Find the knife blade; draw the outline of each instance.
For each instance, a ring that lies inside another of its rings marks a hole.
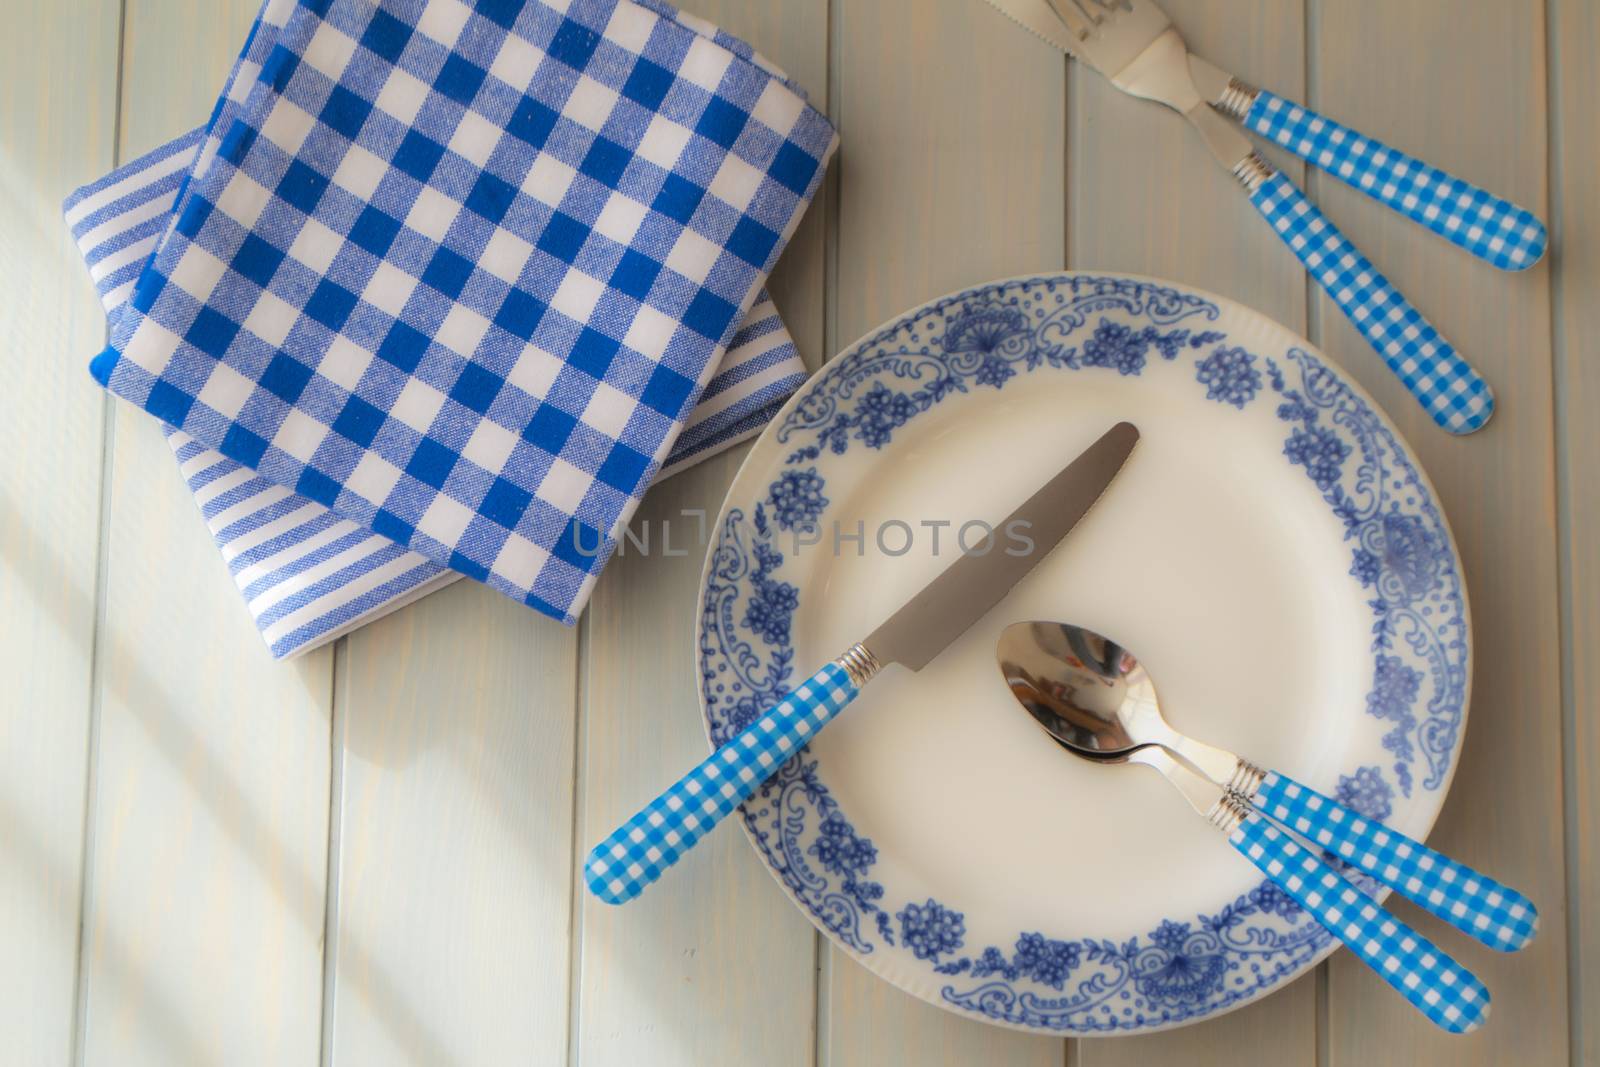
[[[1036,544],[1032,551],[1015,555],[1002,551],[963,554],[860,643],[879,664],[898,663],[913,670],[921,669],[1004,597],[1074,527],[1115,478],[1139,439],[1138,429],[1126,421],[1112,428],[1019,506],[994,529],[1006,529],[1023,522]]]
[[[918,671],[1001,601],[1065,536],[1095,504],[1120,471],[1140,438],[1137,428],[1126,422],[1115,425],[991,530],[1012,530],[1023,523],[1033,544],[1028,552],[997,551],[993,538],[963,554],[858,643],[794,688],[790,694],[717,750],[591,850],[584,867],[585,884],[600,900],[618,905],[632,899],[670,867],[727,814],[752,795],[791,756],[840,712],[885,665],[893,662]]]

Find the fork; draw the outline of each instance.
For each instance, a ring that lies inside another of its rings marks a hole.
[[[1218,161],[1237,179],[1258,211],[1439,426],[1455,434],[1471,433],[1486,424],[1494,410],[1494,396],[1488,384],[1437,330],[1286,177],[1264,160],[1234,124],[1239,123],[1500,269],[1525,270],[1542,257],[1547,241],[1545,226],[1529,211],[1266,91],[1255,89],[1188,51],[1182,37],[1161,8],[1149,0],[989,0],[1024,27],[1098,70],[1123,92],[1169,106],[1186,117]]]

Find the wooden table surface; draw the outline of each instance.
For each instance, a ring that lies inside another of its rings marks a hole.
[[[725,826],[640,903],[614,910],[579,892],[576,863],[590,843],[704,750],[691,666],[690,619],[701,554],[614,560],[579,626],[569,630],[465,581],[287,666],[270,661],[151,419],[102,395],[83,368],[104,340],[104,319],[59,218],[66,192],[203,120],[258,0],[7,0],[0,64],[0,650],[0,1027],[7,1063],[825,1065],[1402,1064],[1600,1064],[1600,760],[1600,493],[1592,466],[1600,456],[1600,108],[1600,3],[1580,0],[1165,0],[1194,49],[1237,72],[1532,208],[1551,222],[1554,253],[1528,273],[1502,274],[1282,156],[1278,160],[1494,384],[1501,406],[1487,430],[1462,440],[1437,432],[1172,113],[1126,98],[974,0],[698,0],[690,6],[786,66],[839,125],[843,151],[772,283],[777,302],[811,366],[894,313],[961,286],[1025,272],[1076,266],[1160,275],[1233,297],[1306,334],[1377,396],[1424,458],[1464,553],[1479,650],[1466,748],[1434,843],[1529,892],[1543,911],[1540,940],[1514,958],[1447,941],[1493,988],[1495,1016],[1479,1034],[1452,1040],[1424,1022],[1345,952],[1267,1000],[1215,1021],[1154,1037],[1063,1042],[961,1020],[899,993],[832,948],[785,899],[734,826]],[[737,449],[653,489],[640,514],[655,524],[718,503],[745,450]]]

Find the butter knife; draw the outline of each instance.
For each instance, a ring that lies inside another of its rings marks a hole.
[[[987,550],[964,553],[866,637],[797,686],[790,695],[720,748],[592,849],[584,866],[585,885],[600,900],[616,905],[631,900],[666,871],[726,815],[751,795],[819,730],[834,718],[885,665],[896,664],[919,671],[1000,601],[1073,528],[1115,478],[1139,439],[1138,429],[1128,423],[1118,423],[992,529],[1026,529],[1034,547],[1025,553],[999,549],[991,542]]]

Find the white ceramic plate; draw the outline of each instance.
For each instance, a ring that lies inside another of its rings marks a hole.
[[[1144,437],[1112,489],[1061,546],[992,611],[919,674],[891,666],[819,738],[740,809],[750,838],[789,895],[835,942],[885,979],[944,1008],[1021,1028],[1069,1033],[1141,1032],[1196,1020],[1242,1005],[1300,974],[1334,947],[1329,936],[1240,857],[1157,776],[1141,768],[1092,766],[1061,752],[1011,699],[993,659],[1005,623],[1032,618],[1080,622],[1126,643],[1151,670],[1173,724],[1289,774],[1419,838],[1431,827],[1446,792],[1464,728],[1470,672],[1467,603],[1450,531],[1416,459],[1367,396],[1293,334],[1254,312],[1209,294],[1143,278],[1072,273],[1008,281],[939,299],[876,331],[819,372],[768,426],[729,491],[703,579],[698,653],[708,733],[720,744],[816,668],[865,635],[949,561],[963,524],[1000,518],[1118,419],[1136,422]]]

